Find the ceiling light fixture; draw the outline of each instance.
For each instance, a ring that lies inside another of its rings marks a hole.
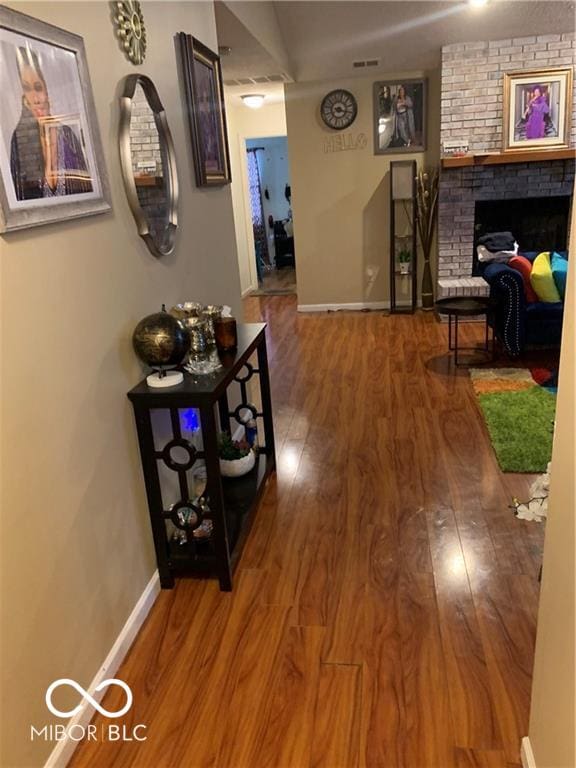
[[[477,8],[483,7],[488,4],[488,0],[469,0],[469,3],[472,7]]]
[[[264,95],[260,94],[248,94],[246,95],[241,95],[241,98],[246,106],[255,109],[262,107],[265,97]]]

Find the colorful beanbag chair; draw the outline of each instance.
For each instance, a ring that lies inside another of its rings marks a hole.
[[[541,302],[552,303],[556,303],[561,302],[561,297],[555,283],[552,272],[550,252],[543,252],[538,255],[534,261],[530,277],[531,284],[538,297]]]
[[[524,286],[525,298],[528,303],[535,302],[539,300],[536,293],[532,287],[531,282],[532,262],[521,254],[509,259],[508,266],[521,273],[523,278]]]

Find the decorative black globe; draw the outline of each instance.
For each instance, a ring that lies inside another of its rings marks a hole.
[[[136,355],[145,363],[154,368],[175,366],[181,363],[190,348],[190,333],[180,322],[166,311],[163,304],[162,311],[145,317],[139,322],[134,331],[132,341]]]

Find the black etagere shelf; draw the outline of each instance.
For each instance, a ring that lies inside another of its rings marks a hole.
[[[390,306],[391,313],[413,313],[417,306],[417,224],[416,183],[417,163],[413,160],[406,161],[394,161],[390,163],[390,256],[389,260]]]
[[[275,468],[275,449],[266,343],[265,324],[238,325],[238,346],[235,352],[221,355],[222,369],[208,376],[194,376],[185,372],[183,383],[167,389],[152,389],[143,380],[127,394],[133,405],[161,587],[173,588],[175,576],[190,573],[217,575],[222,590],[231,590],[233,570],[240,556],[267,479]],[[234,426],[245,425],[252,417],[256,420],[263,438],[257,452],[255,466],[248,474],[238,478],[223,478],[220,473],[218,450],[218,432],[234,433]],[[162,463],[177,476],[180,501],[168,507],[164,502],[159,467]],[[181,414],[189,409],[197,409],[202,440],[200,448],[183,433]],[[169,413],[170,434],[158,447],[153,414],[157,409]],[[202,462],[205,466],[205,490],[199,500],[191,486],[190,473]],[[249,385],[254,376],[259,383],[260,407],[249,401]],[[239,386],[240,402],[234,410],[230,409],[228,389],[234,382]],[[194,538],[205,520],[211,523],[211,534],[203,538]],[[175,530],[185,533],[184,543],[174,537]],[[249,361],[255,354],[257,366]]]

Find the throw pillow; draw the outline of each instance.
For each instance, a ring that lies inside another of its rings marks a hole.
[[[508,266],[519,272],[523,278],[525,298],[528,303],[538,301],[538,297],[531,284],[532,261],[521,255],[516,255],[508,261]]]
[[[567,275],[568,265],[568,260],[559,254],[554,252],[551,259],[551,265],[554,281],[562,300],[565,298]]]
[[[532,287],[535,291],[540,301],[548,303],[556,303],[561,301],[561,298],[553,278],[551,265],[550,252],[542,252],[535,259],[533,265],[530,278]]]

